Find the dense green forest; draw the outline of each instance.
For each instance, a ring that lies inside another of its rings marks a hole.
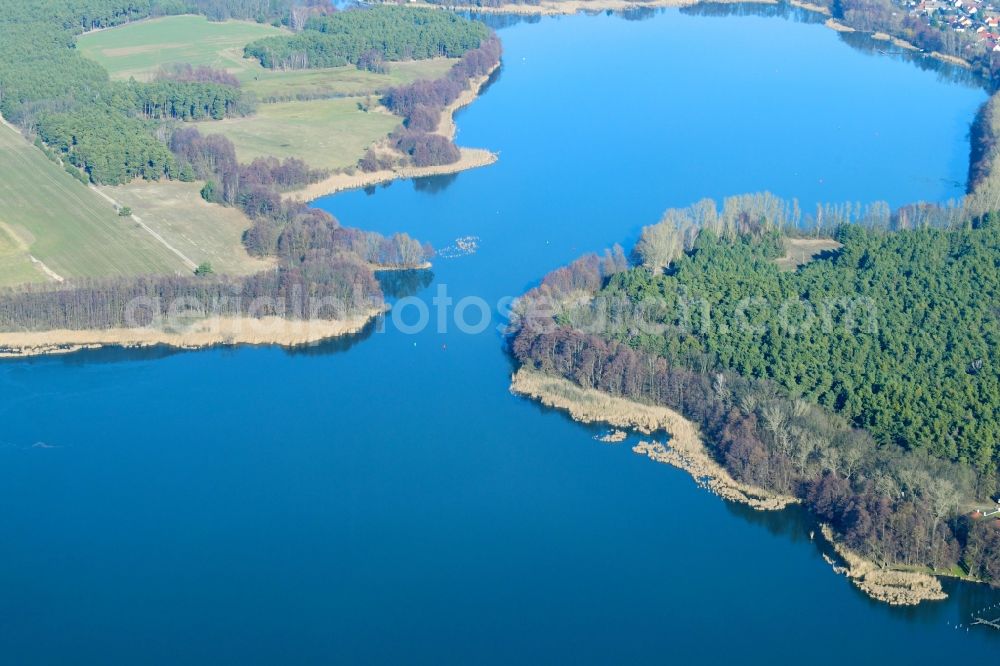
[[[130,83],[128,90],[134,100],[131,107],[145,118],[156,119],[200,120],[209,118],[218,120],[235,115],[246,115],[252,112],[255,105],[252,100],[244,98],[237,86],[209,82],[179,81],[160,80],[150,83]]]
[[[997,344],[1000,337],[1000,218],[988,215],[961,223],[947,210],[934,217],[943,226],[913,225],[906,209],[888,215],[882,205],[864,209],[832,234],[840,245],[794,271],[778,264],[788,241],[780,220],[798,210],[794,204],[765,195],[733,198],[719,212],[709,200],[684,210],[668,211],[663,222],[644,229],[634,255],[642,265],[628,268],[620,256],[586,257],[551,274],[519,304],[511,344],[515,356],[526,365],[612,394],[675,408],[699,425],[715,457],[738,479],[782,493],[797,495],[853,548],[880,563],[946,570],[958,565],[978,577],[1000,583],[1000,528],[963,515],[998,491],[1000,384]],[[851,207],[824,209],[847,214]]]
[[[996,308],[1000,298],[1000,231],[994,223],[947,230],[929,228],[892,232],[845,224],[835,236],[844,245],[827,260],[814,261],[794,272],[782,271],[773,260],[784,253],[779,231],[761,231],[725,239],[709,228],[700,231],[690,251],[681,252],[662,275],[641,268],[616,277],[601,294],[604,298],[655,302],[660,310],[650,312],[652,323],[667,324],[663,331],[632,333],[623,324],[608,332],[616,339],[693,366],[707,355],[713,366],[733,370],[747,377],[772,379],[789,392],[843,415],[881,441],[912,449],[925,447],[937,457],[973,463],[979,470],[997,466],[1000,402],[1000,327]]]
[[[287,37],[270,37],[255,41],[245,47],[245,55],[259,59],[263,66],[271,68],[315,68],[341,66],[349,63],[370,68],[377,67],[379,62],[429,58],[441,56],[457,57],[478,46],[489,37],[489,30],[481,23],[463,18],[451,13],[431,9],[390,6],[378,6],[368,9],[347,11],[309,18],[302,33]]]

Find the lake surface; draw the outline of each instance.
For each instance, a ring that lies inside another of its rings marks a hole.
[[[481,334],[464,333],[429,307],[429,327],[409,335],[391,321],[356,338],[298,351],[250,347],[189,352],[105,350],[0,364],[0,661],[11,664],[336,663],[663,663],[701,660],[749,663],[926,663],[959,658],[975,664],[995,662],[1000,632],[961,627],[975,609],[1000,602],[987,588],[946,582],[950,601],[899,610],[870,601],[826,565],[801,513],[757,514],[699,490],[685,473],[591,439],[598,431],[507,393],[511,365],[493,321]],[[503,29],[505,66],[483,97],[459,117],[460,143],[501,152],[495,166],[445,178],[338,195],[317,202],[347,223],[386,232],[405,230],[444,249],[462,235],[480,237],[476,255],[437,260],[433,275],[395,287],[428,305],[442,287],[454,301],[475,296],[490,304],[523,292],[548,271],[588,251],[631,241],[667,207],[764,188],[812,207],[819,200],[941,201],[961,195],[967,170],[968,126],[985,92],[900,59],[853,47],[824,27],[779,17],[693,15],[668,10],[642,21],[580,16],[519,23]],[[399,309],[404,329],[420,317],[412,300]]]

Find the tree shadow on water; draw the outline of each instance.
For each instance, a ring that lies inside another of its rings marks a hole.
[[[724,501],[725,508],[732,514],[752,524],[764,527],[771,535],[780,535],[788,537],[794,542],[798,542],[809,539],[810,532],[814,532],[814,538],[820,538],[818,522],[800,505],[793,505],[777,511],[760,511],[740,503],[729,501]]]
[[[415,191],[427,194],[434,195],[444,191],[458,178],[459,173],[445,174],[415,178],[412,180]]]
[[[386,298],[391,299],[399,299],[415,295],[430,286],[434,279],[434,274],[432,270],[424,269],[412,270],[375,271],[375,276]]]

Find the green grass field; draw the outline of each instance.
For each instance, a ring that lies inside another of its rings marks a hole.
[[[0,224],[0,286],[32,282],[43,282],[48,280],[43,271],[31,261],[28,250],[12,231]]]
[[[173,246],[196,263],[208,261],[217,273],[236,274],[249,274],[272,266],[269,262],[250,257],[243,248],[241,240],[244,231],[251,226],[251,221],[239,209],[209,204],[202,199],[199,193],[202,184],[173,181],[152,182],[137,180],[127,185],[101,188],[103,192],[122,204],[130,207],[135,215]]]
[[[240,79],[246,89],[253,92],[262,100],[273,98],[292,99],[299,95],[311,97],[361,95],[424,78],[439,78],[456,60],[443,58],[389,64],[385,75],[362,71],[352,66],[325,69],[284,71],[265,69],[255,60],[243,58],[243,46],[256,39],[287,32],[272,26],[240,21],[210,22],[201,16],[173,16],[134,23],[112,29],[82,35],[76,42],[81,53],[103,65],[114,79],[149,80],[161,66],[178,63],[211,66],[229,71]]]
[[[0,125],[0,230],[0,284],[9,285],[24,281],[45,281],[51,279],[29,260],[32,255],[61,277],[105,276],[186,271],[183,264],[175,255],[128,219],[119,217],[111,204],[69,175],[11,128]]]
[[[260,156],[299,157],[313,168],[331,169],[354,165],[370,144],[386,136],[401,122],[400,118],[382,110],[367,112],[358,109],[360,98],[334,99],[261,105],[254,116],[198,123],[199,129],[204,133],[222,133],[234,143],[240,161],[245,162]]]
[[[406,84],[419,79],[436,79],[444,75],[457,60],[447,58],[388,63],[388,72],[379,74],[357,69],[352,65],[335,68],[283,71],[260,68],[246,70],[241,78],[245,89],[254,92],[261,101],[276,98],[283,100],[292,100],[297,94],[313,98],[352,95],[356,96],[384,90],[393,86]]]
[[[257,61],[243,59],[243,47],[252,40],[287,32],[269,25],[241,21],[209,22],[205,17],[185,15],[142,21],[117,28],[85,34],[78,39],[77,45],[82,54],[98,62],[106,68],[113,78],[147,80],[163,65],[178,63],[205,65],[228,70],[242,78],[252,78],[254,72],[263,72]]]

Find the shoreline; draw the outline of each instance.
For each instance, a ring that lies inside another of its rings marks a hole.
[[[824,22],[825,27],[839,33],[859,33],[867,35],[872,39],[876,41],[886,42],[896,47],[910,52],[914,55],[922,54],[926,57],[932,58],[948,64],[966,69],[972,69],[972,64],[960,57],[935,51],[927,52],[908,41],[893,35],[883,32],[866,32],[842,23],[831,17]],[[792,2],[793,5],[812,11],[819,11],[815,8],[810,6],[805,3]],[[818,12],[829,17],[829,12]]]
[[[756,4],[773,5],[780,4],[781,0],[586,0],[542,0],[536,5],[509,3],[489,7],[458,3],[448,5],[417,1],[408,4],[412,6],[445,9],[452,11],[499,15],[544,16],[564,16],[587,12],[624,11],[647,8],[654,9],[683,8],[704,4]],[[784,0],[791,6],[829,16],[829,10],[822,6],[813,4],[805,0]]]
[[[787,0],[789,5],[826,16],[831,16],[829,9],[823,6],[810,3],[810,2],[802,0]]]
[[[948,595],[944,592],[939,578],[933,574],[880,567],[876,564],[852,551],[843,544],[837,541],[831,527],[823,523],[820,530],[823,537],[831,546],[845,565],[839,565],[825,553],[824,558],[836,573],[844,575],[859,589],[873,599],[895,606],[913,606],[925,601],[938,601],[947,599]]]
[[[800,501],[796,498],[782,495],[737,481],[708,454],[696,425],[677,412],[665,407],[648,405],[612,396],[593,389],[585,389],[568,380],[521,367],[513,376],[510,389],[513,394],[532,398],[547,406],[567,411],[574,420],[584,423],[602,422],[617,428],[633,429],[648,436],[663,430],[670,434],[669,447],[659,442],[641,442],[633,448],[633,452],[649,457],[653,461],[672,465],[689,473],[698,485],[726,499],[747,505],[756,510],[780,510]]]
[[[396,265],[369,263],[368,266],[374,273],[385,272],[393,272],[430,270],[433,266],[432,261],[426,261],[418,265]]]
[[[623,11],[647,8],[653,9],[690,7],[708,2],[715,4],[778,4],[781,0],[650,0],[645,2],[636,0],[542,0],[536,5],[509,3],[491,7],[483,7],[457,2],[453,4],[436,4],[418,1],[407,3],[411,6],[444,9],[457,12],[468,12],[482,14],[531,16],[563,16],[586,12]]]
[[[695,424],[669,408],[649,405],[615,397],[593,389],[585,389],[566,379],[547,375],[538,371],[521,368],[513,375],[510,390],[514,394],[533,399],[546,406],[566,411],[574,420],[584,423],[605,423],[613,427],[632,429],[648,436],[664,429],[671,435],[668,446],[655,441],[640,441],[632,450],[655,461],[672,465],[689,473],[699,486],[725,499],[747,505],[756,510],[780,510],[801,501],[797,498],[784,496],[737,481],[708,454]],[[860,590],[874,600],[897,606],[913,606],[923,602],[948,599],[937,574],[881,567],[838,542],[829,525],[822,524],[821,532],[840,560],[840,564],[824,552],[823,557],[836,573],[844,575]]]
[[[285,194],[288,200],[307,202],[344,191],[373,186],[397,180],[404,180],[442,175],[448,175],[491,165],[499,159],[499,155],[486,149],[459,147],[461,158],[454,163],[424,167],[408,166],[371,172],[336,173],[318,182]],[[457,134],[457,127],[454,116],[458,111],[474,102],[478,97],[483,87],[500,66],[499,62],[485,75],[472,80],[470,88],[463,91],[456,100],[442,109],[438,127],[435,133],[454,141]]]
[[[275,316],[262,318],[242,317],[209,317],[175,330],[152,328],[128,328],[77,330],[60,329],[44,331],[0,332],[0,359],[11,359],[53,354],[64,354],[83,350],[107,347],[138,348],[156,346],[165,346],[181,349],[196,349],[217,346],[256,345],[301,346],[359,332],[374,319],[384,312],[386,308],[372,308],[368,313],[341,320],[293,320]]]
[[[706,4],[756,4],[773,5],[780,4],[781,0],[650,0],[646,2],[635,0],[542,0],[536,5],[508,3],[493,7],[482,7],[459,3],[444,5],[418,1],[409,3],[409,6],[435,8],[459,12],[500,15],[543,16],[565,16],[588,12],[625,11],[645,8],[656,9],[683,8]],[[826,7],[803,0],[784,0],[788,5],[828,17],[823,25],[835,31],[847,33],[862,32],[879,41],[886,41],[897,47],[927,56],[948,64],[972,70],[972,65],[964,58],[935,51],[927,52],[899,37],[881,32],[866,32],[837,21]]]
[[[335,174],[323,180],[296,191],[290,192],[285,195],[289,200],[306,202],[345,191],[378,185],[396,180],[404,180],[450,174],[491,165],[498,160],[498,156],[487,149],[460,148],[461,158],[455,163],[425,167],[415,167],[411,166],[370,172],[359,172],[352,174]]]

